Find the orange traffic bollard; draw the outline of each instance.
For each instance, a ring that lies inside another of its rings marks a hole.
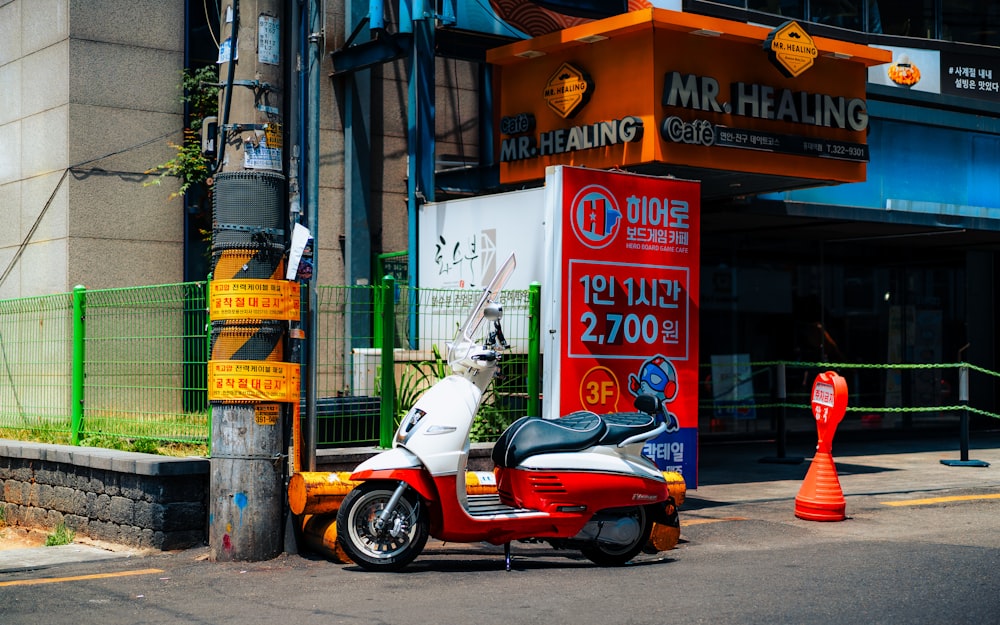
[[[823,521],[840,521],[846,518],[846,505],[831,451],[833,435],[846,410],[848,394],[846,380],[831,370],[817,376],[812,389],[812,410],[817,423],[818,441],[816,453],[795,501],[795,516],[804,520]]]

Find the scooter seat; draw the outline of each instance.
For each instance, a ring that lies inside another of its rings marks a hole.
[[[606,432],[606,426],[603,419],[595,413],[587,412],[577,412],[558,419],[546,419],[530,416],[520,418],[508,427],[495,443],[491,455],[496,467],[515,467],[529,457],[543,453],[580,451],[596,444]]]
[[[641,412],[622,412],[601,415],[607,426],[607,431],[598,443],[604,445],[615,445],[633,436],[654,430],[657,425],[654,416]]]

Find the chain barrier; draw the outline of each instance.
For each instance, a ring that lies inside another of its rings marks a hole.
[[[931,369],[966,368],[971,371],[994,377],[1000,377],[1000,373],[969,363],[962,362],[956,363],[842,363],[786,361],[762,361],[734,364],[730,366],[741,366],[758,369],[783,365],[788,369],[808,369],[831,370],[856,369],[879,370],[924,370]],[[954,404],[950,405],[885,407],[881,406],[848,406],[847,411],[859,413],[885,413],[956,412],[963,411],[982,416],[1000,419],[1000,414],[981,409],[965,404]],[[794,402],[758,402],[755,397],[751,404],[757,409],[799,409],[807,411],[811,410],[809,402],[798,403]],[[714,366],[729,366],[725,363],[701,364],[704,369]],[[713,407],[713,402],[700,402],[700,408],[709,409]]]

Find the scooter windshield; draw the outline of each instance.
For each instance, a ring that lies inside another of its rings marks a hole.
[[[513,252],[500,267],[466,320],[459,328],[453,342],[449,344],[448,358],[449,364],[453,364],[468,356],[469,352],[477,346],[476,335],[485,317],[485,311],[488,304],[497,302],[504,285],[514,270],[516,265],[515,256]]]

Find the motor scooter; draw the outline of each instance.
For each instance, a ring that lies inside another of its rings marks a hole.
[[[499,437],[492,450],[497,486],[496,494],[468,495],[464,477],[470,448],[469,434],[483,395],[496,375],[507,343],[503,335],[500,294],[516,263],[513,253],[497,272],[448,347],[448,361],[453,373],[429,387],[402,419],[391,448],[359,464],[349,479],[360,482],[344,499],[336,516],[337,540],[350,559],[368,571],[394,571],[405,567],[423,551],[429,535],[446,542],[504,544],[506,569],[511,570],[511,541],[546,541],[561,549],[576,549],[597,565],[616,566],[630,561],[647,546],[654,522],[676,524],[676,513],[666,479],[653,462],[642,456],[643,442],[663,432],[666,425],[654,420],[658,399],[644,395],[636,402],[640,412],[601,415],[580,411],[555,420],[531,416],[519,418]],[[485,321],[489,329],[484,344],[477,344],[476,335]]]

